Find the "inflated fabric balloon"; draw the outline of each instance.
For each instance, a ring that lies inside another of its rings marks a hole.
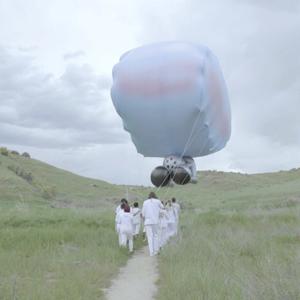
[[[138,152],[147,157],[167,157],[172,155],[179,157],[196,157],[208,155],[222,149],[230,138],[231,122],[230,107],[226,87],[218,61],[209,49],[204,46],[180,42],[165,42],[145,46],[134,49],[124,54],[113,68],[113,85],[111,91],[111,96],[115,107],[123,122],[125,130],[129,132]]]

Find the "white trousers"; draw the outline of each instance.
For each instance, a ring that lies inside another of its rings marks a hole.
[[[122,242],[121,237],[120,228],[120,224],[116,223],[116,231],[118,235],[118,241],[120,247]]]
[[[148,242],[149,252],[150,256],[153,256],[157,254],[159,250],[159,239],[158,235],[159,225],[157,224],[153,224],[149,225],[145,225],[145,229],[147,237]]]
[[[166,244],[168,240],[168,235],[167,228],[168,227],[164,226],[160,228],[159,246],[162,247]]]
[[[175,235],[176,233],[176,223],[168,223],[167,232],[168,238],[169,238]]]
[[[134,225],[134,233],[132,234],[137,235],[141,232],[140,231],[141,224],[139,223],[135,224]]]
[[[119,236],[120,246],[125,247],[127,246],[127,242],[128,242],[129,250],[131,253],[133,250],[133,236],[132,232],[128,232],[120,230]]]
[[[175,222],[175,225],[174,230],[175,230],[174,234],[177,235],[178,233],[178,225],[179,223],[178,218]]]

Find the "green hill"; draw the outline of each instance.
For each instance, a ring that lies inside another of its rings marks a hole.
[[[129,193],[129,199],[144,199],[151,188],[116,185],[99,180],[83,177],[31,158],[27,158],[10,152],[6,155],[0,155],[0,199],[1,203],[13,204],[17,202],[52,205],[58,207],[65,207],[74,206],[79,207],[110,206]],[[186,208],[217,209],[234,207],[235,210],[248,207],[272,205],[270,206],[282,205],[282,201],[291,203],[294,197],[298,195],[300,187],[300,169],[295,169],[288,171],[282,171],[274,173],[256,174],[251,175],[247,174],[211,171],[204,171],[198,172],[198,184],[192,185],[170,187],[159,189],[153,188],[164,201],[173,196],[183,200],[183,204]]]
[[[103,181],[82,177],[54,167],[37,160],[4,151],[0,157],[0,296],[4,299],[103,299],[103,289],[108,284],[128,258],[128,253],[119,248],[114,230],[114,215],[113,208],[120,198],[128,195],[130,200],[143,200],[151,189],[164,201],[176,196],[182,206],[179,235],[163,249],[159,258],[160,277],[158,299],[166,300],[199,299],[300,299],[300,288],[298,283],[300,275],[299,263],[300,243],[299,233],[300,219],[300,169],[253,175],[226,172],[202,171],[198,173],[198,184],[161,188],[113,185]],[[142,243],[140,238],[134,243],[138,248]]]
[[[184,208],[180,222],[181,228],[178,238],[170,243],[162,252],[159,258],[160,275],[162,279],[159,283],[159,294],[157,299],[165,300],[198,299],[239,299],[300,299],[300,289],[299,284],[300,270],[299,266],[300,240],[299,230],[300,222],[300,169],[294,169],[289,171],[251,175],[208,171],[199,173],[199,183],[195,185],[190,185],[161,193],[177,196]]]
[[[7,155],[0,155],[0,200],[2,204],[6,203],[8,205],[18,202],[23,202],[29,204],[52,205],[60,207],[76,206],[77,207],[87,207],[110,205],[121,198],[125,196],[126,192],[125,186],[115,185],[99,180],[83,177],[61,169],[52,166],[37,160],[10,153]]]
[[[59,169],[37,160],[7,151],[0,147],[0,295],[0,299],[102,299],[103,295],[102,289],[109,284],[111,278],[127,260],[129,256],[127,251],[118,247],[113,208],[127,192],[130,188],[130,199],[138,199],[140,189],[110,184],[104,181],[87,178]],[[141,246],[141,240],[136,240],[135,247]]]
[[[162,191],[161,195],[173,195],[182,200],[184,205],[187,207],[199,209],[213,209],[218,210],[227,208],[228,209],[241,210],[260,207],[275,207],[285,205],[292,205],[293,202],[297,202],[300,195],[300,169],[295,169],[288,171],[281,171],[273,173],[255,174],[246,174],[226,172],[208,171],[198,172],[198,184],[194,185],[190,184],[182,187],[176,187],[170,191],[164,192]]]

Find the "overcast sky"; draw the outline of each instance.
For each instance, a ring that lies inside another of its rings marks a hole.
[[[210,48],[219,59],[228,87],[232,109],[232,137],[226,148],[218,153],[196,160],[198,169],[210,169],[253,173],[274,171],[300,167],[300,0],[244,0],[201,0],[132,1],[114,0],[35,0],[0,0],[0,145],[13,149],[30,152],[33,157],[79,174],[106,180],[114,183],[137,184],[150,184],[149,176],[153,168],[162,163],[160,159],[144,158],[138,154],[112,105],[109,92],[111,84],[111,69],[125,51],[141,45],[158,41],[179,40],[204,44]]]

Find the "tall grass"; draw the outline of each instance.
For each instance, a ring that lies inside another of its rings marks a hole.
[[[237,299],[300,299],[300,287],[298,283],[300,276],[300,223],[299,219],[300,207],[300,168],[286,172],[251,175],[210,171],[200,172],[198,185],[188,185],[171,189],[159,189],[159,197],[164,200],[174,196],[180,201],[184,208],[179,236],[164,248],[159,258],[160,277],[158,299],[164,300]],[[102,289],[116,273],[121,265],[125,263],[129,256],[126,250],[118,248],[111,206],[128,192],[131,200],[140,200],[145,198],[150,189],[141,187],[129,187],[113,185],[97,180],[85,178],[50,166],[36,160],[10,155],[0,155],[0,299],[75,299],[99,299],[103,297]],[[10,170],[12,163],[33,175],[33,182],[28,182]],[[43,197],[45,191],[50,192],[50,197]],[[137,246],[142,245],[139,240]]]
[[[180,235],[164,248],[159,258],[160,277],[158,299],[163,300],[194,300],[255,299],[271,300],[282,299],[300,299],[300,217],[300,168],[286,172],[280,172],[267,174],[247,175],[233,173],[207,172],[200,173],[198,185],[189,185],[171,190],[168,195],[174,196],[180,200],[184,210],[181,220]],[[161,197],[168,193],[161,191]]]
[[[0,214],[0,299],[50,299],[101,299],[103,295],[102,289],[108,284],[111,277],[116,274],[120,266],[125,263],[129,256],[127,250],[119,249],[114,231],[113,216],[111,212],[104,212],[98,213],[90,210],[46,209],[21,208],[16,210],[2,210]]]
[[[209,212],[201,214],[189,212],[182,217],[182,226],[180,236],[165,248],[160,258],[160,269],[161,277],[159,283],[160,288],[158,299],[168,300],[185,299],[193,300],[208,299],[273,299],[300,299],[300,288],[299,284],[300,272],[300,229],[299,210],[290,210],[283,213],[274,212],[267,215],[251,216],[241,213],[233,213]]]

